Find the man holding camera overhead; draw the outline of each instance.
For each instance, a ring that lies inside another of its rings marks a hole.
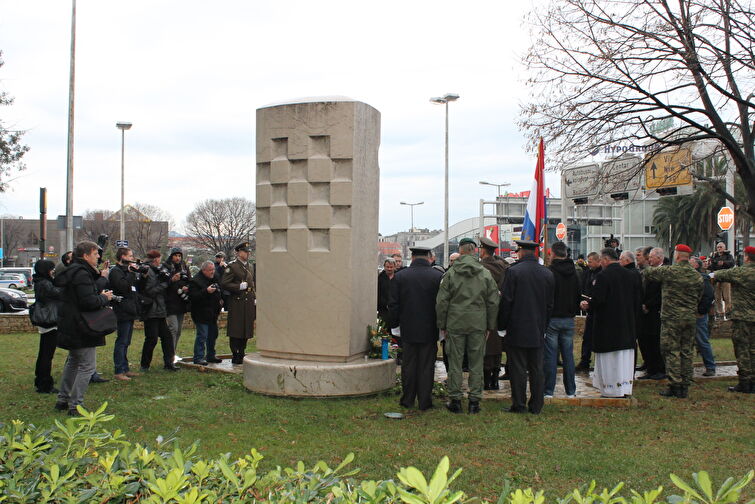
[[[184,260],[182,251],[180,247],[175,247],[170,250],[170,254],[168,260],[164,263],[164,267],[171,272],[171,276],[165,297],[167,314],[166,321],[169,330],[173,339],[173,348],[177,349],[181,333],[184,316],[189,309],[189,297],[188,293],[191,276],[188,266]]]
[[[121,247],[116,250],[116,259],[117,263],[110,271],[108,279],[116,301],[113,306],[117,319],[117,337],[114,345],[113,356],[115,369],[114,376],[115,380],[127,381],[140,374],[130,370],[127,354],[131,341],[135,319],[139,317],[139,311],[136,287],[137,282],[136,265],[132,249],[125,247]]]
[[[210,363],[220,363],[223,359],[217,359],[215,351],[215,344],[218,334],[217,320],[221,309],[222,303],[220,287],[215,281],[215,264],[211,261],[205,261],[201,267],[201,273],[194,276],[189,285],[189,294],[191,301],[191,316],[196,328],[196,334],[193,355],[193,363],[200,365],[206,365]]]
[[[249,260],[250,250],[248,242],[242,242],[234,248],[237,255],[236,259],[230,262],[224,272],[221,283],[221,288],[229,292],[228,305],[228,312],[227,333],[229,337],[230,348],[233,354],[232,364],[243,364],[247,341],[253,337],[254,329],[254,321],[256,317],[256,296],[253,267]]]

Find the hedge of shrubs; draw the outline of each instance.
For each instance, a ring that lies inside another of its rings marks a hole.
[[[308,469],[302,462],[291,468],[276,468],[263,473],[260,467],[261,456],[254,448],[245,457],[232,460],[228,454],[208,460],[197,455],[197,442],[184,449],[173,439],[158,439],[154,448],[126,441],[121,430],[108,431],[103,425],[114,417],[105,413],[106,404],[93,413],[79,407],[83,416],[55,422],[54,428],[46,429],[18,421],[0,425],[0,503],[134,503],[153,504],[246,503],[262,501],[276,503],[363,503],[450,504],[480,500],[451,487],[461,468],[449,477],[449,460],[444,456],[429,480],[414,467],[401,469],[395,480],[361,481],[354,478],[357,471],[346,469],[354,457],[351,453],[334,469],[321,461]],[[739,502],[743,490],[754,477],[752,470],[738,482],[731,478],[715,491],[707,472],[693,474],[694,484],[688,484],[672,474],[670,479],[682,494],[667,496],[665,502],[672,504],[729,504]],[[650,504],[662,502],[662,487],[645,492],[627,491],[621,483],[612,489],[597,489],[595,482],[555,500],[560,504]],[[543,504],[546,499],[543,492],[530,489],[514,489],[506,486],[497,504]]]

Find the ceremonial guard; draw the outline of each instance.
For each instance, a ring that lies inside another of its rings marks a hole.
[[[749,393],[755,392],[755,247],[749,246],[744,249],[744,266],[714,272],[710,275],[717,282],[725,282],[731,284],[737,303],[733,305],[731,314],[732,324],[732,340],[738,367],[739,384],[728,389],[732,392]]]
[[[228,311],[227,330],[231,350],[233,355],[232,364],[242,364],[245,353],[247,341],[253,337],[254,331],[254,323],[256,316],[256,292],[252,265],[248,262],[250,251],[248,242],[243,242],[235,247],[237,257],[227,265],[222,277],[221,284],[222,290],[229,292],[227,311]]]
[[[697,310],[703,287],[703,279],[690,264],[691,248],[683,244],[675,246],[674,265],[666,267],[649,267],[642,271],[646,280],[661,282],[662,291],[661,324],[660,347],[665,362],[669,385],[668,390],[660,392],[661,396],[684,398],[688,396],[688,387],[692,379],[692,360],[696,329]]]

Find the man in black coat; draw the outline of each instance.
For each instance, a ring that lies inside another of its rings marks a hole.
[[[115,371],[114,378],[123,381],[127,381],[140,374],[130,370],[127,354],[132,337],[134,322],[139,316],[139,308],[136,289],[137,280],[135,271],[136,267],[132,250],[126,247],[121,247],[116,250],[116,259],[117,263],[110,271],[108,280],[115,296],[119,296],[120,300],[114,304],[114,310],[118,320],[117,329],[117,337],[114,345],[113,356]]]
[[[643,288],[640,320],[642,325],[638,342],[643,357],[646,374],[637,378],[641,380],[648,379],[660,380],[665,378],[665,365],[660,348],[661,316],[662,295],[661,282],[643,280]],[[660,248],[648,248],[646,253],[648,264],[654,267],[664,265],[664,251]]]
[[[74,260],[54,280],[55,286],[64,289],[63,304],[59,311],[58,335],[57,346],[70,351],[65,364],[55,409],[62,411],[67,410],[70,416],[78,416],[77,406],[82,403],[91,377],[96,368],[96,346],[105,346],[105,337],[87,338],[81,332],[78,325],[81,312],[95,311],[108,305],[113,296],[111,291],[99,291],[95,282],[102,276],[97,269],[99,254],[97,243],[85,241],[78,244],[73,252]]]
[[[601,250],[601,261],[602,271],[597,275],[592,291],[591,299],[582,302],[583,309],[591,308],[593,315],[593,350],[596,354],[595,370],[593,376],[593,385],[600,390],[603,397],[623,397],[631,395],[634,376],[637,314],[640,309],[641,291],[641,279],[633,272],[619,265],[619,255],[615,248],[607,247]]]
[[[400,327],[403,349],[401,373],[402,379],[402,394],[399,405],[408,408],[414,407],[416,397],[420,411],[432,408],[432,392],[435,362],[437,353],[438,328],[436,324],[436,298],[443,275],[431,266],[429,260],[430,248],[414,247],[412,251],[412,261],[410,266],[396,273],[391,283],[391,294],[388,306],[391,320],[391,327]]]
[[[202,264],[200,273],[194,276],[189,285],[189,294],[191,301],[191,316],[196,328],[196,332],[193,356],[193,363],[205,366],[209,363],[219,363],[223,360],[216,357],[215,346],[218,334],[217,320],[221,309],[222,301],[221,293],[215,277],[215,264],[211,261],[206,261]]]
[[[183,258],[183,254],[181,248],[175,247],[170,250],[170,254],[168,259],[163,265],[171,274],[168,287],[165,294],[166,312],[166,323],[173,339],[173,348],[176,350],[181,334],[184,316],[189,309],[189,305],[188,286],[191,279],[191,274],[187,265]]]
[[[581,349],[581,357],[580,361],[576,367],[577,372],[589,373],[592,354],[592,313],[588,308],[584,326],[583,339]],[[583,273],[582,295],[589,298],[591,296],[595,278],[601,272],[600,257],[596,252],[590,252],[587,257],[587,270]]]
[[[543,352],[545,332],[552,312],[554,300],[554,280],[553,273],[539,263],[535,253],[538,244],[527,241],[517,241],[519,261],[507,269],[499,306],[499,328],[507,331],[504,339],[506,347],[508,368],[512,393],[512,405],[508,411],[518,413],[529,411],[534,414],[539,414],[543,405],[544,380],[543,369]],[[529,374],[530,399],[526,408],[526,381]]]

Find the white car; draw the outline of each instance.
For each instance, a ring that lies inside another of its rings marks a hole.
[[[25,288],[28,286],[26,278],[23,274],[5,273],[0,274],[0,288],[20,289]]]

